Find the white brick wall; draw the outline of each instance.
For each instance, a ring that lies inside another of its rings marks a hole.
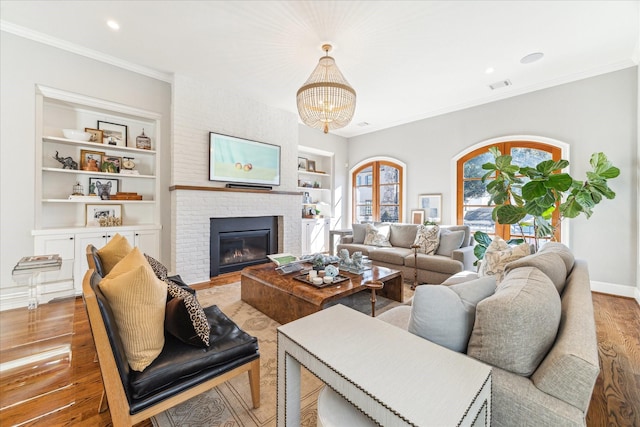
[[[297,181],[297,162],[298,128],[296,115],[242,97],[237,93],[224,89],[213,88],[210,84],[177,74],[173,86],[172,166],[172,185],[190,185],[214,187],[223,187],[223,183],[208,181],[208,165],[209,131],[217,132],[264,142],[281,146],[281,185],[273,190],[296,191]],[[176,190],[171,193],[172,226],[171,231],[171,269],[189,283],[209,281],[209,242],[211,217],[255,216],[279,216],[279,252],[301,253],[301,196],[293,195],[208,191]]]

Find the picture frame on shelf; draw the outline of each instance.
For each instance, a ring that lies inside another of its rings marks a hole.
[[[101,171],[102,158],[106,153],[99,151],[80,149],[80,170],[99,172]]]
[[[102,130],[91,128],[85,128],[84,131],[89,133],[92,135],[91,136],[88,142],[97,143],[101,144],[103,141],[104,136]]]
[[[433,222],[437,223],[441,223],[442,198],[442,194],[424,194],[418,196],[418,207],[424,210],[426,219]]]
[[[121,168],[122,161],[122,157],[115,156],[103,155],[102,157],[101,170],[102,172],[111,173],[119,173]]]
[[[302,157],[298,157],[298,170],[307,170],[307,160],[309,159]]]
[[[86,204],[86,227],[111,226],[118,226],[122,225],[122,204]]]
[[[413,209],[415,210],[411,210],[411,223],[420,225],[424,223],[424,219],[425,211],[421,209]]]
[[[108,200],[112,195],[116,195],[119,190],[119,180],[117,179],[93,177],[89,177],[89,195],[95,195],[100,196],[100,198],[104,200]]]
[[[312,172],[316,172],[316,162],[313,160],[307,160],[307,171]]]
[[[128,133],[128,127],[125,125],[103,121],[97,121],[98,129],[103,131],[103,136],[102,143],[105,144],[114,146],[127,147]]]

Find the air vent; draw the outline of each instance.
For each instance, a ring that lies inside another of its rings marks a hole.
[[[493,90],[494,90],[512,85],[512,83],[509,79],[505,80],[494,83],[488,86]]]
[[[369,123],[364,121],[357,124],[357,125],[361,127],[369,126]]]

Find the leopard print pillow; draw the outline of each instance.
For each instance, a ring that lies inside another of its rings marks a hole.
[[[172,335],[185,343],[201,347],[208,347],[210,343],[209,339],[211,327],[204,311],[196,297],[179,286],[168,281],[168,294],[171,298],[166,306],[165,315],[165,329]]]
[[[149,263],[157,278],[163,281],[166,281],[168,274],[168,269],[160,262],[154,258],[144,253],[145,258]]]

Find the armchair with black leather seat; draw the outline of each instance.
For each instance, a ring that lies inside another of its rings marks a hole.
[[[211,329],[209,347],[203,348],[187,344],[169,334],[165,334],[165,343],[159,356],[149,365],[140,372],[130,368],[114,313],[99,285],[102,277],[98,272],[104,273],[99,256],[93,246],[89,245],[87,255],[90,268],[85,275],[83,282],[83,296],[97,353],[104,385],[104,390],[99,410],[104,411],[109,405],[113,426],[132,425],[153,416],[243,373],[248,371],[253,407],[258,408],[260,404],[260,363],[257,339],[244,332],[216,306],[206,307],[204,311]]]

